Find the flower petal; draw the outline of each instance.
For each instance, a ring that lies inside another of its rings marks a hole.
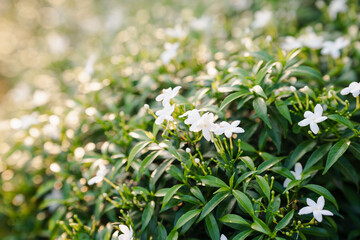
[[[118,226],[120,227],[119,228],[122,233],[127,234],[130,232],[129,228],[127,228],[129,227],[123,224],[122,224]]]
[[[316,134],[319,132],[319,128],[317,124],[315,122],[311,122],[310,124],[310,128],[313,133]]]
[[[296,175],[300,174],[301,175],[303,169],[301,163],[300,164],[299,162],[295,164],[295,168],[293,169],[295,169],[295,173]]]
[[[220,240],[228,240],[226,236],[223,234],[222,234],[220,238]]]
[[[320,196],[317,200],[317,206],[319,209],[323,209],[325,202],[325,200],[323,196]]]
[[[208,141],[212,140],[211,139],[211,135],[209,130],[207,129],[203,129],[202,131],[204,138]]]
[[[307,198],[306,201],[309,206],[313,208],[313,209],[317,207],[317,206],[316,202],[309,198]]]
[[[323,215],[328,216],[333,216],[334,215],[331,211],[327,210],[322,210],[319,212]]]
[[[313,213],[314,217],[318,222],[322,222],[323,217],[322,216],[321,212],[319,211],[314,211]]]
[[[319,104],[318,103],[315,107],[314,111],[314,115],[317,117],[321,117],[323,112],[323,109],[321,105]]]
[[[307,118],[313,118],[314,113],[310,112],[312,111],[307,111],[304,113],[304,117]]]
[[[313,209],[310,207],[309,206],[301,208],[298,214],[301,215],[308,214],[313,212]]]
[[[299,126],[303,127],[309,125],[311,123],[311,119],[307,119],[307,118],[303,120],[298,123]]]
[[[316,118],[315,122],[318,123],[319,123],[326,120],[328,117],[324,116],[323,116]]]
[[[286,178],[283,184],[284,188],[286,188],[291,181],[291,179],[287,178]]]

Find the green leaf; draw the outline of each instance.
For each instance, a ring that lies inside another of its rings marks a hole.
[[[265,179],[264,177],[260,176],[256,175],[258,176],[255,176],[258,184],[259,184],[260,187],[263,192],[269,201],[270,201],[270,187],[268,183]]]
[[[229,186],[224,182],[220,179],[216,177],[208,175],[206,176],[201,176],[200,179],[202,182],[203,183],[208,186],[215,187],[225,187],[229,188]]]
[[[178,233],[175,229],[173,230],[172,230],[166,239],[167,240],[177,240],[178,238]]]
[[[205,217],[218,205],[226,198],[228,197],[229,193],[230,192],[219,192],[205,205],[199,218],[197,222],[199,222]]]
[[[294,180],[295,178],[293,174],[286,168],[282,167],[275,167],[271,168],[271,170],[272,171],[284,177]]]
[[[270,235],[271,233],[271,231],[267,225],[260,219],[256,217],[254,217],[254,222],[251,226],[252,229],[259,232],[263,233],[267,235]]]
[[[254,217],[254,211],[253,206],[249,198],[243,193],[237,190],[233,190],[233,194],[236,199],[240,205],[250,216]]]
[[[147,156],[141,163],[141,165],[138,171],[137,178],[136,176],[136,180],[137,182],[144,173],[145,169],[149,168],[148,167],[156,158],[162,151],[155,151],[153,152],[152,152],[148,155]]]
[[[350,151],[352,152],[353,156],[359,160],[360,160],[360,144],[358,144],[354,142],[352,142],[349,147]]]
[[[215,218],[211,212],[205,219],[206,226],[209,234],[211,238],[211,240],[219,240],[220,238],[220,233],[218,225]]]
[[[266,62],[273,60],[275,59],[268,53],[264,51],[257,51],[255,52],[250,52],[250,56],[251,56],[258,59],[262,60]]]
[[[328,115],[328,118],[332,120],[342,124],[346,126],[351,129],[354,129],[354,127],[350,120],[344,117],[337,114],[330,114],[332,115]]]
[[[313,152],[309,158],[305,166],[303,171],[305,172],[307,170],[311,167],[313,166],[319,161],[327,154],[330,149],[332,145],[331,143],[328,143],[323,145]]]
[[[301,182],[301,180],[293,180],[291,181],[290,181],[286,188],[283,192],[283,194],[287,192],[289,190],[296,186],[298,186]]]
[[[257,172],[255,171],[248,171],[250,172],[246,172],[242,174],[240,178],[239,177],[235,184],[235,188],[237,188],[237,187],[240,183],[246,179],[251,175]]]
[[[294,209],[292,210],[288,213],[286,215],[283,219],[281,219],[279,223],[276,226],[274,230],[274,234],[275,233],[286,227],[290,222],[293,217],[294,213]]]
[[[236,235],[233,239],[234,240],[244,240],[254,231],[251,229],[247,230],[245,230]]]
[[[206,202],[206,201],[200,189],[196,186],[192,187],[191,186],[190,190],[192,194],[204,203]]]
[[[224,216],[220,219],[220,221],[228,223],[239,224],[246,225],[250,225],[245,219],[238,215],[232,214],[228,214]]]
[[[316,141],[310,140],[309,140],[301,143],[297,146],[292,154],[291,153],[290,159],[287,163],[287,168],[293,168],[293,167],[299,159],[316,146]]]
[[[270,154],[265,152],[258,153],[265,161],[258,166],[257,172],[260,173],[261,173],[265,171],[279,162],[283,159],[285,158],[283,157],[276,157]]]
[[[182,171],[177,167],[173,165],[171,165],[168,171],[169,174],[176,179],[181,182],[186,182],[186,180],[185,176],[184,176]]]
[[[250,157],[246,156],[240,158],[242,162],[244,162],[250,170],[253,170],[251,171],[255,170],[255,166],[253,161]]]
[[[137,143],[132,149],[130,152],[127,162],[126,172],[128,170],[132,162],[137,154],[151,142],[149,141],[144,141]]]
[[[177,185],[176,185],[170,188],[165,195],[163,200],[162,209],[163,209],[165,205],[169,202],[173,195],[183,186],[185,185],[183,184],[179,184]]]
[[[148,206],[146,206],[142,216],[142,223],[141,232],[143,232],[149,223],[154,212],[155,204],[155,203],[156,202],[152,201],[151,202],[146,205]]]
[[[343,139],[338,142],[332,147],[331,148],[327,157],[327,159],[325,169],[323,172],[323,175],[326,174],[326,173],[330,168],[345,152],[348,148],[351,142],[347,139]]]
[[[260,97],[256,97],[253,102],[253,106],[255,111],[261,119],[265,122],[267,126],[271,129],[272,127],[270,123],[269,119],[267,115],[267,108],[266,103],[264,99]]]
[[[292,124],[291,116],[288,108],[286,104],[281,100],[275,100],[275,105],[277,109],[284,118],[286,119]]]
[[[163,225],[162,223],[158,222],[157,231],[157,239],[166,239],[167,235],[166,229]]]
[[[251,93],[248,90],[242,89],[240,91],[233,93],[226,97],[220,106],[219,110],[221,111],[222,110],[229,104],[235,100],[245,95]]]
[[[318,80],[322,80],[322,75],[316,70],[310,67],[306,66],[297,66],[299,67],[292,68],[291,71],[291,76],[298,76],[302,77],[307,78],[310,80],[313,79]]]
[[[325,188],[321,186],[313,184],[308,184],[304,186],[304,187],[320,195],[325,197],[327,199],[334,204],[337,210],[339,209],[336,200],[330,192]]]
[[[189,221],[199,215],[201,211],[201,209],[193,209],[195,210],[191,210],[182,215],[178,220],[173,230],[177,230]]]

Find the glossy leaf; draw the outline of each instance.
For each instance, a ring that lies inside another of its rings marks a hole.
[[[321,186],[313,184],[308,184],[304,186],[304,187],[322,196],[323,196],[334,204],[337,210],[339,209],[336,200],[330,192],[325,188]]]
[[[207,202],[203,209],[199,218],[197,222],[201,221],[203,218],[207,216],[210,212],[214,210],[214,208],[218,206],[224,199],[228,197],[229,193],[227,192],[220,192],[216,194],[215,195],[209,202]]]
[[[129,154],[127,161],[127,165],[126,170],[128,170],[130,166],[136,155],[150,143],[150,141],[144,141],[137,143],[132,149]]]
[[[280,100],[276,100],[275,103],[275,105],[277,109],[284,118],[286,119],[292,124],[291,116],[289,110],[287,106],[284,102]]]
[[[270,123],[269,119],[267,115],[267,108],[265,100],[261,97],[258,97],[254,99],[253,103],[253,107],[258,116],[265,122],[267,126],[271,129],[272,127]]]
[[[243,193],[237,190],[233,190],[233,194],[234,196],[238,202],[243,208],[250,216],[254,216],[254,211],[253,206],[249,198]]]
[[[260,176],[255,176],[258,184],[268,200],[270,201],[270,187],[268,183],[265,179],[264,177]]]
[[[345,152],[348,148],[351,142],[347,139],[342,139],[333,146],[331,148],[328,154],[326,164],[325,169],[323,172],[323,176],[329,170],[332,165],[336,163],[336,162]]]

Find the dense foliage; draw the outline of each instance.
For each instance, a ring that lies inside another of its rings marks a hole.
[[[360,235],[360,196],[359,192],[360,154],[360,82],[359,2],[354,0],[312,1],[155,1],[130,1],[119,3],[115,1],[35,0],[17,1],[5,0],[0,10],[4,24],[0,25],[0,36],[7,40],[0,48],[0,56],[4,67],[0,68],[0,75],[11,87],[2,98],[0,154],[0,239],[7,239],[222,239],[358,239]]]

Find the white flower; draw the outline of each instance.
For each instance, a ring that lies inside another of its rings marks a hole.
[[[302,45],[301,41],[300,41],[294,37],[292,36],[287,36],[284,41],[281,45],[281,48],[287,51],[297,48],[301,48],[302,46]]]
[[[318,123],[319,123],[326,120],[327,118],[326,116],[322,116],[323,110],[322,106],[319,104],[318,103],[315,107],[315,110],[313,114],[311,111],[306,111],[304,114],[305,119],[299,122],[298,125],[302,127],[305,126],[310,125],[310,128],[313,133],[316,134],[319,132],[319,128],[317,124]]]
[[[305,207],[304,207],[299,211],[299,215],[307,214],[312,213],[314,217],[318,222],[322,222],[323,217],[322,216],[322,215],[329,216],[333,216],[333,213],[327,210],[323,210],[323,209],[325,202],[324,198],[325,197],[321,196],[317,199],[317,203],[316,203],[311,199],[307,198],[306,201],[309,206]]]
[[[220,240],[228,240],[226,236],[223,234],[222,234],[220,238]]]
[[[190,24],[192,29],[196,30],[197,31],[203,31],[209,29],[211,25],[211,18],[207,16],[201,16],[203,17],[193,20]]]
[[[100,163],[99,165],[99,169],[96,174],[97,175],[89,180],[88,181],[88,185],[94,185],[92,184],[102,182],[105,176],[107,171],[106,168],[104,164]]]
[[[185,152],[186,150],[186,153],[190,153],[191,151],[191,149],[190,148],[186,148]]]
[[[297,89],[293,86],[289,86],[291,87],[289,88],[291,92],[295,92],[296,90]]]
[[[294,170],[296,171],[289,171],[292,173],[296,180],[301,180],[301,176],[303,168],[302,167],[301,163],[296,163],[295,166]],[[286,188],[291,181],[291,179],[287,178],[286,178],[283,184],[284,187]]]
[[[346,12],[348,8],[346,4],[346,0],[333,0],[330,4],[328,8],[329,15],[332,20],[336,19],[337,15],[342,12]]]
[[[298,91],[305,93],[308,93],[312,90],[306,85]]]
[[[322,55],[331,55],[331,57],[335,59],[340,57],[340,50],[344,48],[348,45],[350,44],[350,42],[349,40],[342,37],[340,37],[335,40],[336,41],[328,41],[324,42],[321,52]]]
[[[350,93],[353,93],[351,94],[355,97],[358,97],[360,93],[360,83],[356,82],[352,82],[350,85],[342,90],[340,91],[341,95],[346,95]]]
[[[119,225],[119,227],[120,231],[124,234],[121,234],[118,238],[118,240],[132,240],[134,239],[133,235],[133,231],[131,227],[132,226],[128,227],[125,225]]]
[[[307,30],[309,31],[305,34],[300,36],[298,39],[303,45],[311,49],[320,49],[323,45],[323,39],[321,36],[317,36],[315,33],[310,30]]]
[[[172,43],[174,44],[169,43],[165,43],[164,48],[165,46],[165,51],[162,53],[160,57],[164,64],[168,64],[172,58],[173,59],[177,54],[177,50],[179,47],[179,43]]]
[[[174,120],[172,116],[171,116],[175,108],[175,107],[174,103],[173,105],[167,104],[163,109],[159,110],[155,113],[158,117],[155,122],[155,124],[159,125],[165,120],[172,121]]]
[[[170,37],[173,38],[178,39],[182,39],[186,37],[187,33],[188,32],[184,29],[178,24],[179,25],[177,25],[173,28],[168,28],[165,30],[165,34]]]
[[[190,131],[197,132],[202,131],[204,138],[208,141],[212,140],[211,139],[211,134],[210,132],[215,130],[216,129],[216,125],[214,124],[215,118],[214,114],[212,113],[208,113],[208,112],[203,115],[202,115],[200,119],[193,124],[192,125],[190,128]]]
[[[162,104],[165,108],[168,105],[170,105],[170,100],[175,97],[181,88],[181,86],[178,86],[173,89],[170,86],[168,89],[164,89],[162,94],[161,94],[156,97],[156,101],[162,101]]]
[[[92,75],[94,72],[94,65],[96,61],[97,57],[97,55],[93,53],[94,54],[91,54],[87,61],[85,66],[84,71],[85,72],[90,75]]]
[[[194,162],[198,164],[200,161],[200,159],[199,158],[195,158],[194,161],[196,161]]]
[[[245,132],[243,128],[237,126],[241,123],[240,122],[238,119],[230,124],[224,121],[220,123],[219,127],[214,131],[215,133],[215,134],[219,135],[224,133],[227,138],[229,138],[231,137],[233,133],[243,133]]]
[[[273,16],[273,13],[271,11],[267,10],[262,10],[260,11],[256,11],[254,15],[255,19],[252,24],[252,27],[256,29],[258,28],[262,28],[266,26],[271,20]]]
[[[195,109],[188,111],[183,114],[180,116],[178,117],[186,117],[187,115],[187,119],[183,122],[186,123],[184,124],[191,125],[195,123],[199,120],[200,120],[201,117],[199,113],[199,110]]]

